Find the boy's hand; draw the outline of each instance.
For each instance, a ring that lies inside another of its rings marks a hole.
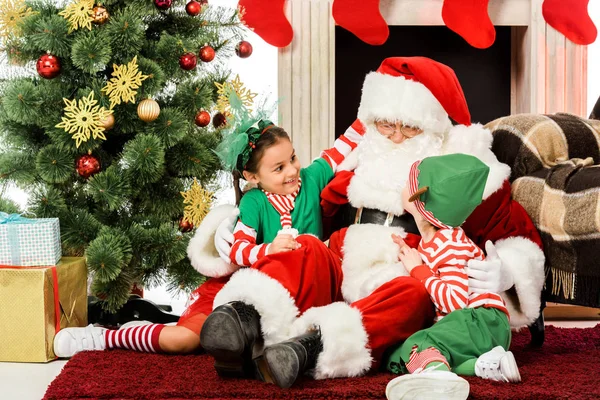
[[[286,234],[279,234],[273,241],[270,245],[268,249],[268,254],[273,254],[290,251],[300,248],[300,244],[294,239],[292,235]]]
[[[403,264],[407,271],[410,273],[412,269],[423,264],[421,256],[417,250],[412,248],[406,244],[404,240],[398,235],[392,234],[392,240],[400,247],[398,258]]]

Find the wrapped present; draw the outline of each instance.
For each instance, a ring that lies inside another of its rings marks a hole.
[[[0,211],[0,265],[23,266],[54,266],[61,259],[60,227],[58,218],[49,218],[31,219],[22,217],[17,214],[8,214]]]
[[[69,327],[82,327],[87,325],[87,269],[84,257],[63,257],[55,267],[26,267],[0,266],[0,361],[23,362],[46,362],[56,358],[53,351],[53,340],[56,333],[61,329]]]

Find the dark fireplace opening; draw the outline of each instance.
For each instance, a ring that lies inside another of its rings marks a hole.
[[[364,78],[367,73],[377,69],[383,58],[395,56],[423,56],[432,58],[453,68],[464,90],[471,114],[473,122],[487,123],[499,117],[509,115],[511,108],[511,27],[506,26],[496,27],[496,41],[490,48],[483,50],[472,47],[459,36],[444,26],[390,26],[390,37],[383,46],[369,46],[344,29],[336,26],[335,31],[335,130],[337,138],[355,120],[360,100],[361,90]]]

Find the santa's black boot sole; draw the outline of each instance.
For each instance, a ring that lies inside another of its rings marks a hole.
[[[241,378],[254,378],[256,374],[253,358],[258,356],[262,350],[262,338],[253,337],[249,339],[244,331],[243,324],[235,308],[229,303],[216,308],[207,318],[202,328],[200,338],[201,345],[215,360],[215,368],[220,377]],[[260,337],[260,325],[258,325],[258,334]]]
[[[304,373],[304,366],[306,362],[306,353],[302,346],[290,342],[286,342],[266,347],[262,357],[255,360],[259,379],[269,383],[273,383],[282,388],[288,388],[292,386],[299,376]]]

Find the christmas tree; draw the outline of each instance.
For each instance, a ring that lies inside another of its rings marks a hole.
[[[213,151],[221,139],[220,128],[227,122],[222,113],[214,113],[218,96],[216,83],[221,85],[229,79],[224,63],[234,52],[243,32],[237,10],[216,7],[204,1],[152,0],[74,0],[59,8],[53,1],[0,0],[0,31],[4,49],[11,63],[34,66],[38,72],[0,80],[0,143],[0,185],[15,184],[29,193],[27,212],[39,218],[60,217],[63,255],[85,255],[92,280],[92,292],[103,300],[105,310],[115,311],[127,301],[134,283],[149,285],[166,284],[170,290],[191,290],[204,279],[191,266],[185,253],[192,229],[209,209],[211,194],[206,188],[214,188],[220,163]],[[16,210],[6,198],[0,198],[0,210],[11,212]]]

